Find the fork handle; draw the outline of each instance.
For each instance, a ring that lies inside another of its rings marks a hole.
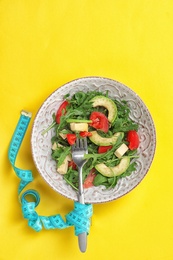
[[[87,233],[85,232],[81,233],[78,235],[78,243],[80,251],[84,253],[86,251],[87,245]],[[78,201],[82,204],[84,204],[84,194],[82,193],[78,195]]]
[[[85,204],[84,199],[83,183],[82,182],[82,167],[78,167],[79,175],[79,189],[78,200],[81,204]],[[78,241],[79,247],[81,252],[85,252],[87,247],[87,233],[85,232],[81,233],[78,236]]]
[[[86,252],[87,244],[87,236],[86,232],[82,232],[84,233],[80,233],[78,236],[78,244],[81,252],[84,252],[82,253]]]
[[[84,192],[83,188],[82,175],[82,167],[78,167],[79,177],[79,188],[78,201],[82,204],[86,203],[84,201]]]
[[[81,204],[85,204],[84,199],[84,193],[82,192],[83,193],[79,193],[78,196],[78,200]]]

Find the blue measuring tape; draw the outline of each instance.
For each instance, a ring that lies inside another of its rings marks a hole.
[[[31,113],[22,110],[21,115],[13,135],[9,148],[8,153],[8,157],[11,164],[16,174],[19,178],[20,182],[18,190],[18,193],[22,207],[22,211],[24,218],[28,220],[28,225],[36,231],[40,231],[43,227],[46,229],[64,229],[69,227],[74,226],[75,230],[75,234],[77,237],[80,233],[87,232],[89,235],[90,225],[90,218],[93,213],[93,208],[91,204],[82,204],[78,202],[74,202],[74,210],[69,213],[65,216],[66,221],[64,221],[60,214],[49,216],[39,216],[35,210],[38,205],[40,201],[40,197],[38,192],[34,190],[30,189],[26,191],[22,194],[23,189],[31,182],[33,181],[33,176],[31,170],[26,170],[20,169],[15,166],[15,162],[21,145],[27,129],[31,118]],[[29,194],[35,200],[31,202],[26,199]]]

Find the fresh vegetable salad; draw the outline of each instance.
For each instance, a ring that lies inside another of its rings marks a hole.
[[[62,103],[55,114],[53,116],[53,123],[44,133],[54,126],[55,130],[55,134],[52,138],[52,158],[57,162],[57,174],[62,174],[65,181],[75,189],[78,189],[78,171],[76,165],[72,160],[71,147],[75,142],[77,137],[82,138],[86,137],[88,144],[88,154],[84,155],[87,161],[83,168],[83,184],[85,189],[94,186],[104,185],[107,189],[115,187],[119,178],[122,178],[131,174],[136,168],[135,158],[137,157],[137,149],[139,145],[138,126],[129,116],[130,110],[126,101],[119,101],[109,97],[108,92],[105,93],[94,91],[85,92],[79,91],[72,96],[66,95]]]

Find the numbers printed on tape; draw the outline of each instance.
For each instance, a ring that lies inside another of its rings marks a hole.
[[[29,170],[24,170],[16,167],[15,162],[22,142],[29,124],[32,114],[26,111],[22,111],[21,115],[13,135],[10,145],[8,153],[8,157],[11,164],[16,174],[20,178],[20,182],[18,190],[18,195],[20,195],[20,201],[22,205],[22,211],[24,218],[28,219],[28,225],[36,231],[40,231],[43,227],[46,229],[63,229],[71,226],[75,226],[75,235],[85,232],[89,233],[90,225],[90,219],[93,213],[93,208],[91,204],[81,204],[78,202],[74,202],[74,210],[69,213],[65,216],[66,222],[63,219],[59,214],[47,217],[48,216],[39,216],[35,210],[38,205],[40,201],[40,197],[37,191],[31,190],[25,191],[21,196],[21,193],[26,186],[33,180],[32,172]],[[34,201],[31,202],[27,201],[27,195],[31,195]]]

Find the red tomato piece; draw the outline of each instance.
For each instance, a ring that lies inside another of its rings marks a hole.
[[[138,133],[134,130],[130,130],[127,134],[127,140],[129,143],[129,148],[130,150],[134,150],[138,148],[139,146],[139,138]]]
[[[98,129],[106,133],[108,132],[109,128],[109,123],[108,119],[103,113],[94,111],[95,112],[92,112],[90,116],[90,120],[92,120],[92,123],[90,123],[90,127],[91,126],[96,129]]]
[[[95,177],[96,177],[95,169],[92,169],[86,178],[83,185],[84,188],[88,188],[94,186],[93,182]]]
[[[68,163],[68,167],[72,167],[73,170],[76,170],[77,168],[76,163],[75,165],[74,161],[69,161]]]
[[[91,133],[87,131],[81,131],[80,134],[81,137],[87,137],[92,136],[92,133]]]
[[[111,145],[109,146],[99,146],[98,151],[99,155],[101,153],[104,153],[111,149],[113,146]]]
[[[61,116],[65,114],[66,112],[66,108],[69,103],[69,102],[65,100],[60,106],[58,110],[57,109],[56,117],[56,121],[59,125],[60,121]]]
[[[75,143],[76,139],[76,135],[74,134],[69,134],[71,133],[67,134],[67,140],[70,145],[73,145]]]

